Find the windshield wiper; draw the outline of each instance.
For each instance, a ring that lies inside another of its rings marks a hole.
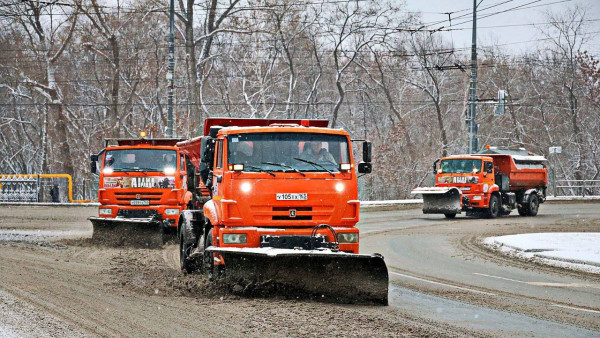
[[[272,171],[264,169],[264,168],[259,167],[251,165],[245,165],[245,167],[250,168],[256,169],[262,172],[265,172],[274,177],[276,177],[276,176]]]
[[[281,168],[286,168],[298,173],[305,177],[306,177],[306,174],[305,174],[299,170],[293,167],[286,165],[282,163],[266,162],[261,162],[261,164],[273,165],[283,167]]]
[[[147,174],[144,172],[149,171],[153,172],[160,171],[153,168],[131,168],[125,167],[123,168],[119,168],[116,170],[113,171],[120,172],[126,172],[130,171],[135,172],[141,172],[145,174]]]
[[[310,164],[311,164],[317,167],[321,168],[326,171],[333,177],[335,177],[335,174],[331,171],[322,165],[318,163],[312,161],[306,160],[299,158],[293,158],[296,160]]]

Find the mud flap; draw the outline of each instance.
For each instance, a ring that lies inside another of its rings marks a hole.
[[[120,218],[88,217],[92,223],[93,227],[92,243],[110,247],[158,248],[162,247],[163,242],[163,234],[161,230],[161,221],[154,218]]]
[[[210,247],[205,250],[220,253],[225,263],[225,278],[227,282],[242,285],[273,283],[293,292],[301,292],[308,296],[323,298],[343,303],[371,303],[388,305],[388,286],[389,278],[387,268],[383,256],[377,254],[363,255],[329,251],[262,248],[224,248]]]
[[[415,189],[410,193],[415,194],[423,194],[423,214],[453,214],[460,213],[462,209],[462,205],[461,201],[462,197],[462,193],[457,188],[453,187],[448,188],[442,187],[436,187],[432,188],[421,188]]]

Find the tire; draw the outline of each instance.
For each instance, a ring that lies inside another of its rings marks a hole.
[[[193,273],[198,270],[199,267],[196,259],[189,258],[189,255],[193,248],[193,244],[185,244],[183,236],[179,236],[179,246],[180,264],[181,270],[185,273],[189,274]]]
[[[522,204],[522,207],[519,208],[519,214],[522,216],[536,216],[538,212],[539,208],[539,198],[537,194],[533,194],[529,197],[528,201]]]
[[[528,202],[527,207],[528,211],[527,216],[536,216],[538,212],[539,208],[539,200],[538,196],[534,194],[535,195],[531,195],[529,199],[529,204]]]
[[[203,258],[203,267],[208,274],[210,280],[213,276],[214,265],[214,261],[213,254],[208,252],[204,251]],[[213,244],[212,241],[212,227],[207,233],[204,239],[204,250]]]
[[[490,198],[489,204],[489,208],[486,211],[486,217],[489,218],[497,218],[500,212],[500,200],[497,194],[492,194]]]
[[[449,219],[454,219],[456,217],[456,213],[445,213],[444,216]]]

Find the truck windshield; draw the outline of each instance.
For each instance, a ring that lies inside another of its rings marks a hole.
[[[228,135],[228,164],[244,164],[244,171],[300,171],[333,172],[339,171],[339,163],[350,163],[348,139],[343,135],[336,135],[312,133],[246,133]]]
[[[450,160],[443,160],[441,163],[441,169],[442,173],[473,173],[475,169],[477,172],[481,172],[482,160],[476,159],[452,159]]]
[[[176,166],[176,151],[172,150],[146,149],[125,149],[121,150],[107,150],[104,163],[105,169],[110,169],[115,172],[144,171],[175,172]]]

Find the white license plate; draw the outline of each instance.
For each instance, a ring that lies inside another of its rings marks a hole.
[[[149,200],[131,200],[130,203],[130,205],[134,205],[138,206],[149,205]]]
[[[307,193],[277,193],[276,196],[276,200],[307,200]]]

